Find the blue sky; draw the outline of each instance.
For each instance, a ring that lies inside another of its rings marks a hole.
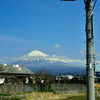
[[[49,55],[65,56],[71,59],[76,59],[85,60],[85,54],[82,54],[81,51],[86,49],[85,44],[86,43],[85,36],[85,9],[84,0],[78,0],[75,2],[62,2],[58,0],[0,0],[0,51],[0,56],[1,64],[3,60],[3,64],[4,63],[3,59],[6,57],[20,57],[34,50],[39,50]],[[97,60],[100,61],[100,45],[99,47],[100,41],[100,33],[99,35],[100,29],[100,1],[98,0],[96,6],[94,10],[94,18],[95,38],[95,51],[98,56],[97,55]]]

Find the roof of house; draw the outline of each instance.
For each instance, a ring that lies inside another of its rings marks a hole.
[[[32,74],[34,73],[25,67],[26,66],[20,65],[10,65],[4,64],[0,64],[0,73],[6,73],[10,74],[8,73],[15,74]]]

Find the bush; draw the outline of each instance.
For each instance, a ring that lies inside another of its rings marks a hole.
[[[49,84],[48,87],[48,92],[53,92],[54,94],[54,90],[51,84]]]
[[[11,94],[4,94],[0,93],[0,97],[3,96],[11,96]]]

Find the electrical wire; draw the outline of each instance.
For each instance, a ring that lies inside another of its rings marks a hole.
[[[97,0],[95,0],[94,3],[92,10],[89,16],[90,19],[91,15],[93,15],[93,11],[97,2]]]
[[[93,9],[94,9],[97,2],[97,0],[94,1]]]

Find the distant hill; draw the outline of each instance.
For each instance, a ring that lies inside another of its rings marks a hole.
[[[50,71],[51,73],[56,74],[71,73],[80,73],[80,74],[85,72],[85,68],[82,66],[77,66],[72,64],[66,63],[68,62],[62,59],[60,59],[55,56],[50,56],[40,51],[36,50],[33,51],[25,55],[15,62],[12,64],[18,64],[26,66],[27,68],[34,72],[37,72],[38,70],[45,69]]]

